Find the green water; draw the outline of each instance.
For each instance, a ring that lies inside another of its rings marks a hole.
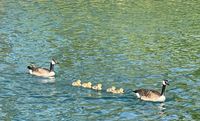
[[[141,121],[158,120],[162,120],[166,121],[173,120],[200,120],[200,102],[199,95],[200,87],[200,27],[200,2],[195,0],[136,0],[81,0],[73,1],[69,0],[61,1],[50,1],[41,0],[29,1],[1,0],[0,3],[0,103],[0,119],[6,121],[21,121],[56,120],[85,121],[104,120],[108,121],[113,120],[137,120]],[[166,94],[167,100],[163,103],[155,103],[140,101],[136,97],[130,90],[141,88],[161,89],[161,83],[163,79],[168,79],[171,85],[167,87]],[[31,63],[35,64],[39,66],[48,67],[51,57],[57,60],[61,63],[55,66],[56,76],[54,80],[50,79],[45,79],[29,75],[26,67]],[[98,92],[91,90],[82,88],[72,87],[71,83],[78,79],[82,80],[83,82],[102,83],[104,91]],[[105,90],[112,86],[121,87],[127,90],[125,94],[117,95],[106,93]]]

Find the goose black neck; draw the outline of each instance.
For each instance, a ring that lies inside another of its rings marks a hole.
[[[54,64],[50,63],[50,72],[53,71],[54,71]]]
[[[166,87],[166,85],[163,85],[162,88],[161,95],[163,95],[165,91]]]

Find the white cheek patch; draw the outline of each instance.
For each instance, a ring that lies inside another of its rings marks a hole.
[[[34,72],[31,70],[29,70],[29,73],[32,74]]]
[[[163,81],[163,85],[166,85],[165,81]]]
[[[135,93],[138,99],[139,97],[140,99],[140,94],[139,93]]]
[[[55,61],[52,60],[51,64],[52,63],[54,66],[56,64]]]

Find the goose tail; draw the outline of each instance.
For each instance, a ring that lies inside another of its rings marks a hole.
[[[34,70],[36,68],[35,65],[33,65],[33,64],[26,67],[30,70]]]

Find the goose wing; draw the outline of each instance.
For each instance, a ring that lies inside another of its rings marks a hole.
[[[44,68],[37,68],[35,71],[42,74],[48,73],[47,74],[50,72],[48,69]]]
[[[142,96],[149,97],[149,98],[157,96],[161,96],[161,95],[158,91],[146,89],[139,89],[134,91],[136,93],[138,93],[142,98]]]

